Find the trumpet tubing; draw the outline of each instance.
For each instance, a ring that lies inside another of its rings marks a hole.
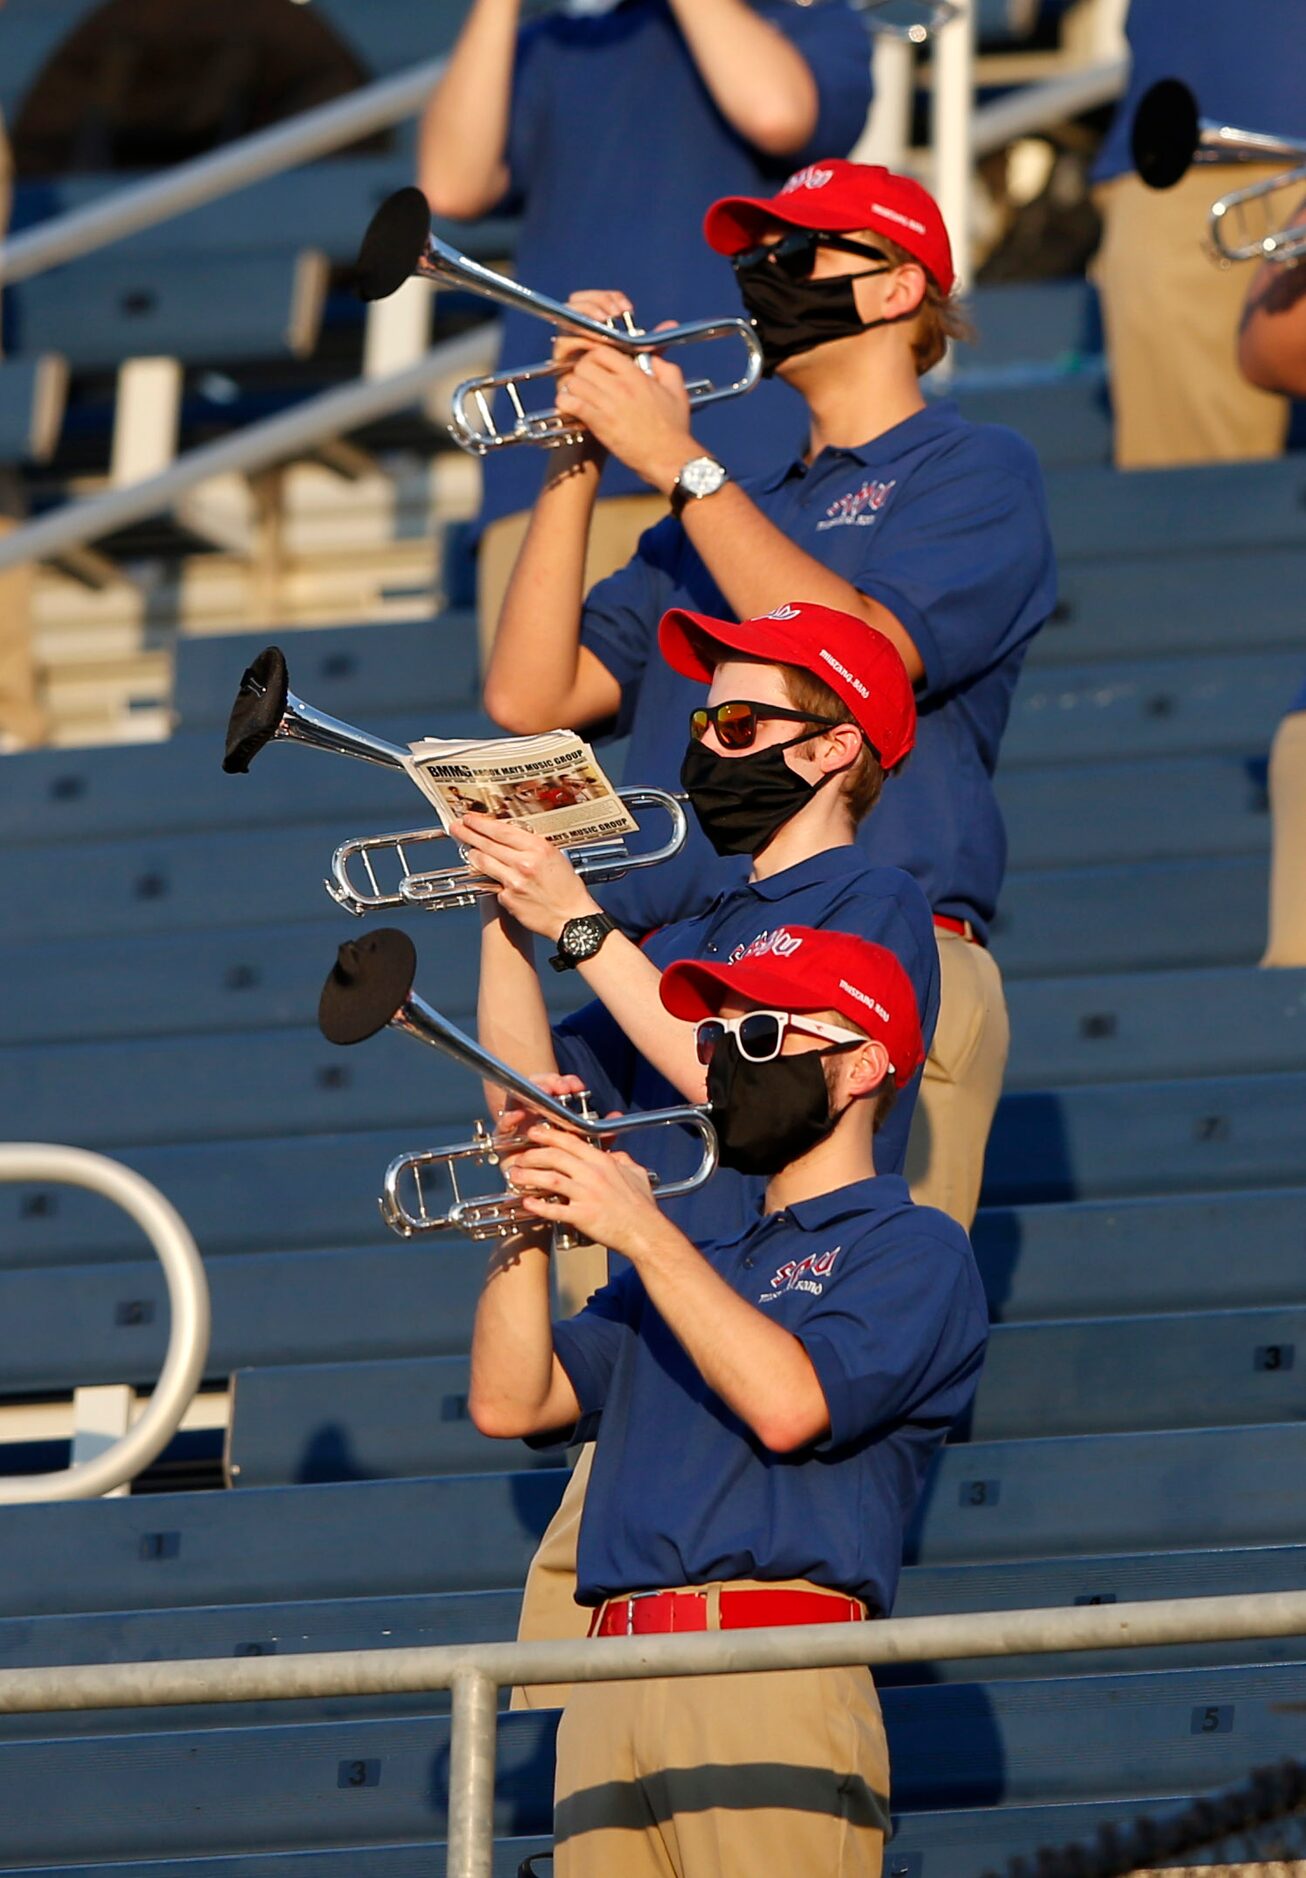
[[[505,1064],[422,999],[412,987],[417,953],[408,935],[395,929],[383,929],[341,946],[319,1002],[319,1026],[327,1040],[343,1046],[356,1044],[392,1027],[443,1053],[483,1080],[515,1095],[544,1122],[576,1132],[601,1146],[643,1130],[670,1127],[685,1128],[699,1140],[699,1164],[684,1178],[654,1185],[660,1198],[674,1198],[697,1190],[715,1173],[719,1159],[716,1133],[707,1108],[691,1104],[600,1119],[538,1089],[529,1078]],[[456,1181],[459,1164],[496,1168],[513,1147],[523,1145],[514,1137],[494,1137],[478,1122],[468,1143],[399,1156],[386,1171],[380,1203],[383,1218],[403,1237],[458,1229],[475,1238],[501,1236],[530,1220],[516,1191],[508,1187],[494,1194],[464,1194]],[[448,1172],[454,1197],[443,1213],[433,1212],[427,1204],[421,1177],[439,1166]],[[405,1200],[400,1187],[406,1177],[415,1183],[415,1205]]]
[[[738,318],[692,321],[651,334],[630,325],[623,330],[531,289],[460,253],[430,232],[428,203],[420,191],[413,188],[398,191],[380,206],[364,236],[354,275],[364,300],[386,298],[412,276],[468,290],[494,302],[548,322],[564,333],[608,345],[638,359],[710,340],[737,339],[746,350],[744,370],[726,385],[698,379],[690,390],[690,402],[698,407],[747,393],[757,384],[762,368],[761,344],[748,321]],[[526,409],[518,387],[542,378],[556,378],[561,368],[553,361],[464,381],[454,392],[451,434],[472,455],[523,443],[555,447],[574,435],[555,408],[532,414]],[[491,405],[495,392],[504,392],[513,415],[509,429],[501,430]]]

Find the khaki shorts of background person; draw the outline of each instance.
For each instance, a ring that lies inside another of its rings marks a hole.
[[[1306,711],[1296,711],[1283,719],[1273,741],[1270,758],[1269,783],[1272,823],[1272,852],[1269,909],[1269,938],[1262,964],[1269,967],[1306,967]]]

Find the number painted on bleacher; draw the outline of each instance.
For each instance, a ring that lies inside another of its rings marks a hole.
[[[1118,1595],[1113,1592],[1098,1592],[1082,1594],[1073,1599],[1076,1607],[1115,1605],[1118,1601]]]
[[[376,1787],[380,1784],[381,1763],[379,1759],[344,1760],[339,1763],[337,1783],[339,1789],[356,1789]]]
[[[149,1325],[155,1320],[155,1306],[152,1300],[133,1299],[120,1301],[115,1307],[114,1322],[116,1327],[137,1327]]]
[[[1254,1368],[1258,1371],[1287,1371],[1293,1369],[1295,1361],[1295,1344],[1285,1343],[1257,1347],[1254,1354]]]
[[[890,1854],[885,1866],[886,1878],[924,1878],[925,1870],[922,1854]]]
[[[964,1507],[992,1506],[998,1504],[1000,1497],[1000,1482],[996,1480],[972,1480],[962,1482],[959,1491],[959,1503]]]
[[[1230,1733],[1234,1730],[1235,1705],[1212,1705],[1194,1708],[1191,1713],[1190,1732],[1195,1735],[1205,1735]]]
[[[468,1400],[466,1394],[447,1394],[441,1400],[440,1420],[444,1423],[465,1421],[469,1419]]]

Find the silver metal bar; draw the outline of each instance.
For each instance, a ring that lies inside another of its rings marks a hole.
[[[494,1687],[671,1676],[751,1673],[766,1670],[1151,1647],[1172,1644],[1306,1636],[1306,1591],[895,1619],[876,1622],[645,1637],[463,1645],[240,1658],[0,1670],[0,1713],[31,1713],[425,1692],[452,1688],[459,1675],[478,1674]]]
[[[203,1267],[193,1237],[171,1203],[138,1173],[106,1157],[76,1148],[51,1144],[25,1143],[0,1146],[0,1183],[24,1181],[73,1185],[101,1195],[123,1209],[143,1229],[162,1265],[169,1298],[170,1328],[167,1350],[158,1382],[143,1414],[121,1438],[93,1458],[58,1472],[0,1478],[0,1505],[97,1497],[131,1480],[161,1452],[177,1430],[203,1376],[210,1340],[210,1299]]]
[[[1083,70],[1039,84],[1019,87],[993,103],[976,108],[973,115],[972,155],[977,159],[1004,147],[1015,139],[1043,129],[1118,98],[1124,90],[1128,71],[1128,60],[1112,59],[1085,66]]]
[[[115,193],[110,199],[71,212],[0,245],[0,283],[25,279],[289,168],[305,163],[419,112],[443,74],[447,60],[443,56],[378,81],[219,150],[167,170],[164,174]]]
[[[171,510],[182,495],[207,480],[230,472],[246,474],[296,457],[330,439],[420,402],[429,389],[444,378],[458,375],[485,360],[486,335],[474,329],[431,350],[415,364],[386,377],[358,381],[313,397],[285,412],[186,453],[164,471],[139,483],[65,505],[0,539],[0,569],[55,556],[134,523]]]
[[[447,1878],[491,1878],[493,1830],[497,1688],[491,1677],[477,1670],[461,1671],[453,1680],[452,1728],[448,1802]]]

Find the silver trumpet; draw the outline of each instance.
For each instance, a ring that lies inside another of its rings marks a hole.
[[[349,839],[333,852],[325,889],[340,906],[360,917],[370,912],[416,906],[436,910],[476,905],[482,895],[497,891],[498,884],[464,865],[442,863],[451,839],[439,825]],[[292,742],[404,772],[407,750],[312,708],[290,691],[285,657],[277,647],[267,647],[244,673],[229,720],[223,767],[228,773],[245,773],[256,756],[270,741]],[[684,846],[688,823],[682,803],[670,792],[651,787],[634,787],[617,791],[629,809],[658,810],[668,818],[669,831],[662,845],[632,854],[622,838],[579,843],[565,850],[581,878],[598,885],[674,857]]]
[[[762,371],[762,347],[751,325],[740,317],[693,321],[648,334],[628,322],[623,330],[534,291],[460,253],[431,233],[429,207],[421,190],[409,187],[392,194],[376,212],[364,236],[354,272],[359,296],[367,302],[388,297],[412,276],[454,286],[547,321],[565,333],[603,342],[633,357],[649,370],[649,356],[683,346],[727,338],[739,339],[748,354],[740,377],[722,385],[705,378],[686,383],[689,402],[696,408],[748,393],[757,383]],[[552,360],[467,380],[453,391],[451,433],[461,448],[477,456],[522,443],[554,447],[580,439],[585,434],[553,407],[528,412],[519,388],[538,380],[555,380],[570,368]],[[496,394],[501,394],[509,410],[495,417]]]
[[[1172,187],[1195,165],[1285,162],[1283,172],[1241,189],[1230,190],[1212,202],[1209,221],[1210,241],[1217,256],[1228,262],[1270,260],[1286,264],[1306,256],[1306,225],[1293,226],[1291,220],[1257,235],[1248,236],[1248,208],[1290,187],[1306,185],[1306,142],[1271,134],[1246,130],[1201,118],[1193,92],[1179,79],[1165,79],[1150,88],[1139,102],[1131,131],[1132,154],[1139,174],[1145,185],[1158,190]]]
[[[444,1053],[475,1075],[517,1095],[525,1106],[557,1125],[604,1145],[642,1130],[673,1126],[691,1129],[702,1143],[699,1165],[688,1177],[655,1186],[660,1199],[670,1199],[695,1191],[714,1175],[718,1164],[718,1140],[707,1108],[689,1104],[601,1119],[591,1113],[585,1097],[576,1108],[539,1090],[529,1079],[503,1063],[422,999],[413,988],[417,951],[408,935],[396,929],[381,929],[341,946],[320,998],[318,1021],[323,1035],[332,1043],[348,1047],[393,1027]],[[478,1120],[471,1141],[443,1149],[418,1151],[397,1157],[386,1170],[379,1207],[387,1224],[402,1237],[454,1231],[478,1240],[497,1238],[541,1222],[524,1209],[522,1196],[508,1184],[488,1193],[464,1194],[458,1173],[498,1168],[526,1144],[520,1137],[494,1135]],[[447,1170],[450,1197],[442,1211],[431,1210],[423,1182],[435,1170]],[[559,1242],[575,1241],[564,1229]]]

